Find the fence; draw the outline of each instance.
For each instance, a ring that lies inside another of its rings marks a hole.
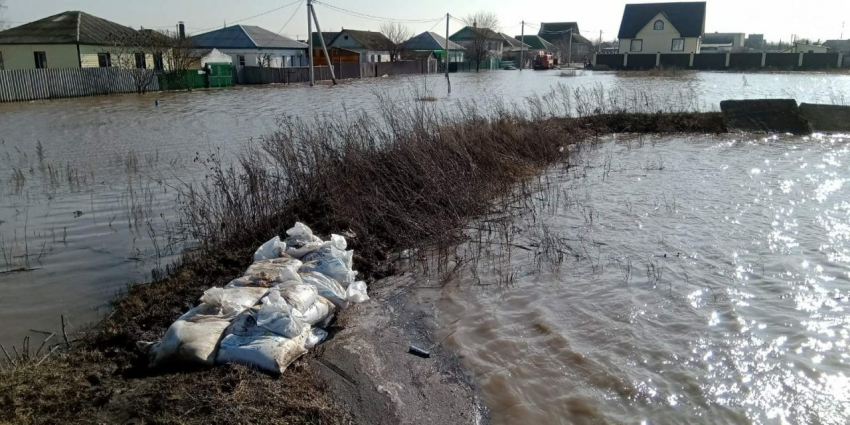
[[[684,53],[680,54],[597,54],[594,59],[596,65],[604,65],[616,70],[621,69],[636,70],[649,69],[659,67],[704,70],[746,70],[763,68],[784,69],[824,70],[844,66],[850,66],[850,62],[844,55],[837,53],[715,53],[693,54]]]
[[[115,68],[71,68],[61,69],[0,70],[0,102],[12,102],[64,98],[86,97],[90,96],[153,91],[160,91],[159,81],[154,70],[121,69]]]
[[[385,75],[397,75],[418,74],[436,72],[436,62],[423,60],[408,61],[373,63],[345,63],[333,65],[335,74],[338,79],[379,77]],[[234,67],[234,73],[237,84],[249,85],[266,84],[287,84],[305,82],[309,82],[309,67],[278,68],[246,67]],[[330,69],[326,66],[316,66],[315,71],[315,81],[331,80]]]

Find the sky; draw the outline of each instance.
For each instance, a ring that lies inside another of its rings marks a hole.
[[[344,28],[378,31],[384,22],[380,19],[400,20],[416,34],[430,30],[444,35],[446,12],[459,19],[478,11],[490,11],[498,16],[502,32],[519,36],[522,28],[521,21],[526,20],[525,34],[535,34],[541,22],[577,21],[582,35],[595,40],[602,36],[603,40],[615,40],[625,3],[647,3],[653,1],[633,0],[593,0],[568,2],[564,0],[325,0],[326,6],[318,0],[315,8],[323,31],[337,31]],[[135,28],[173,29],[178,21],[185,21],[188,33],[198,33],[237,23],[260,26],[291,38],[305,39],[307,33],[306,0],[147,0],[141,1],[119,0],[6,0],[6,8],[2,15],[11,27],[68,10],[78,10]],[[838,39],[843,33],[845,38],[850,38],[850,0],[707,0],[706,32],[735,32],[763,34],[770,41],[789,41],[793,35],[814,40]],[[462,23],[451,21],[450,34],[463,27]]]

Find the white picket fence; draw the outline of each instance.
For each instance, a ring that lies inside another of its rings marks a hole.
[[[159,81],[154,70],[107,68],[71,68],[61,69],[0,70],[0,102],[16,102],[49,99],[83,97],[123,93],[147,92],[160,90]]]

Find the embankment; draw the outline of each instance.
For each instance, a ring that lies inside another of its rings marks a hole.
[[[230,165],[211,158],[207,183],[186,189],[181,197],[186,229],[200,245],[160,280],[132,287],[114,302],[114,310],[91,330],[68,336],[73,341],[11,357],[16,363],[0,370],[0,422],[31,423],[111,423],[131,421],[139,423],[221,423],[225,422],[370,423],[378,418],[387,423],[411,423],[425,417],[440,423],[470,423],[474,414],[474,390],[446,355],[423,360],[405,354],[405,344],[428,332],[422,318],[403,316],[403,280],[380,280],[400,272],[391,258],[402,249],[435,247],[458,241],[463,223],[485,212],[495,199],[510,195],[516,184],[568,159],[569,145],[614,132],[655,133],[718,133],[726,130],[720,113],[633,114],[606,109],[605,114],[563,119],[541,109],[531,113],[500,111],[485,116],[469,105],[450,117],[424,102],[401,107],[388,102],[381,117],[360,116],[347,120],[326,118],[314,124],[284,119],[279,130],[243,155],[238,164]],[[150,370],[134,346],[137,341],[159,339],[174,319],[194,305],[206,288],[223,285],[243,272],[257,246],[298,219],[322,234],[345,231],[353,235],[349,244],[358,254],[355,265],[373,285],[374,301],[348,311],[338,321],[336,335],[314,352],[293,364],[281,378],[273,378],[237,365],[198,370]],[[598,110],[589,105],[577,105],[580,110]],[[351,357],[368,351],[370,357]]]

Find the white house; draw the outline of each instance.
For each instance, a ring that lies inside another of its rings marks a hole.
[[[790,48],[782,51],[782,53],[828,53],[830,49],[827,46],[802,43],[794,43],[794,45]]]
[[[272,32],[257,26],[241,25],[234,25],[191,37],[194,44],[198,49],[215,49],[224,54],[231,56],[231,64],[238,66],[259,66],[277,68],[300,66],[308,66],[307,45]]]
[[[625,8],[619,32],[619,53],[644,54],[667,53],[700,53],[701,38],[704,34],[705,24],[706,2],[676,2],[669,3],[628,4]]]
[[[336,47],[360,53],[360,63],[375,62],[391,62],[390,51],[392,43],[383,33],[378,32],[344,29],[331,41],[326,39],[325,42],[329,43],[329,47]]]

